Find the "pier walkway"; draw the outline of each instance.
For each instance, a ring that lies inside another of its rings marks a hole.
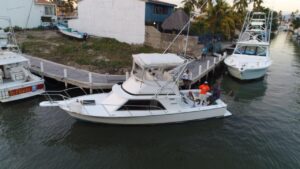
[[[227,56],[227,53],[222,54],[224,55],[214,53],[214,56],[208,56],[199,60],[196,60],[190,63],[187,67],[192,73],[192,83],[196,83],[199,80],[207,75],[208,75],[209,72],[214,71],[214,70],[218,64],[219,65]]]
[[[117,75],[103,74],[95,73],[80,69],[76,69],[76,68],[64,65],[43,59],[31,56],[24,54],[30,61],[31,67],[31,72],[38,74],[43,77],[47,77],[65,83],[66,87],[69,84],[83,88],[90,89],[110,89],[114,84],[125,81],[129,74],[125,75]],[[193,74],[193,83],[197,82],[197,81],[205,76],[211,71],[226,58],[226,54],[222,55],[214,54],[216,56],[208,56],[200,60],[196,60],[190,63],[187,67]]]
[[[69,84],[83,88],[92,89],[109,89],[115,84],[119,82],[123,82],[126,78],[125,75],[111,75],[101,74],[95,73],[80,69],[76,69],[76,68],[64,65],[43,59],[23,54],[26,57],[30,60],[31,67],[31,71],[42,76],[54,79],[61,82],[64,82],[66,85]]]

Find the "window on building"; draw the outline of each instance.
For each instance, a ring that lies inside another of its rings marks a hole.
[[[128,111],[126,110],[133,111],[143,111],[154,110],[166,110],[165,108],[159,101],[155,100],[128,100],[123,106],[118,109],[118,111]]]
[[[53,6],[45,6],[45,15],[55,15],[55,10]]]
[[[168,7],[163,6],[159,5],[155,5],[154,8],[154,13],[156,14],[160,14],[164,15],[168,14]]]

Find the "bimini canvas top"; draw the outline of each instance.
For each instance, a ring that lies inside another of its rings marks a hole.
[[[154,53],[152,54],[139,54],[133,55],[133,59],[135,63],[144,68],[154,68],[152,67],[161,68],[166,68],[179,66],[185,62],[185,60],[175,54],[162,54]]]
[[[5,65],[17,63],[26,62],[29,60],[27,59],[21,55],[16,53],[5,51],[0,51],[0,65]]]

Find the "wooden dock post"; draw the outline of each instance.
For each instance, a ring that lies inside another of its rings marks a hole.
[[[208,60],[207,63],[207,70],[209,70],[210,62],[210,60]]]
[[[213,63],[214,61],[213,70],[213,74],[214,76],[216,65],[217,67],[216,57],[214,57]]]
[[[126,80],[129,79],[129,72],[126,72]]]
[[[206,82],[208,79],[209,71],[210,61],[209,59],[207,62],[206,78]]]
[[[199,74],[201,77],[202,71],[202,65],[199,65]]]
[[[67,78],[68,74],[67,73],[67,69],[64,69],[64,78],[65,88],[68,88]]]
[[[92,84],[93,83],[92,78],[92,74],[93,73],[89,72],[89,76],[90,90],[90,94],[92,94],[93,93]]]
[[[41,75],[44,80],[44,63],[41,61],[40,63]]]

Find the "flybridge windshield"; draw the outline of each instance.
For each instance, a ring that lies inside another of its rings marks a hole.
[[[257,56],[266,56],[267,52],[267,48],[262,46],[239,46],[241,47],[237,47],[235,51],[235,54],[252,55]]]
[[[252,19],[265,19],[266,17],[265,13],[254,13],[252,17]]]

